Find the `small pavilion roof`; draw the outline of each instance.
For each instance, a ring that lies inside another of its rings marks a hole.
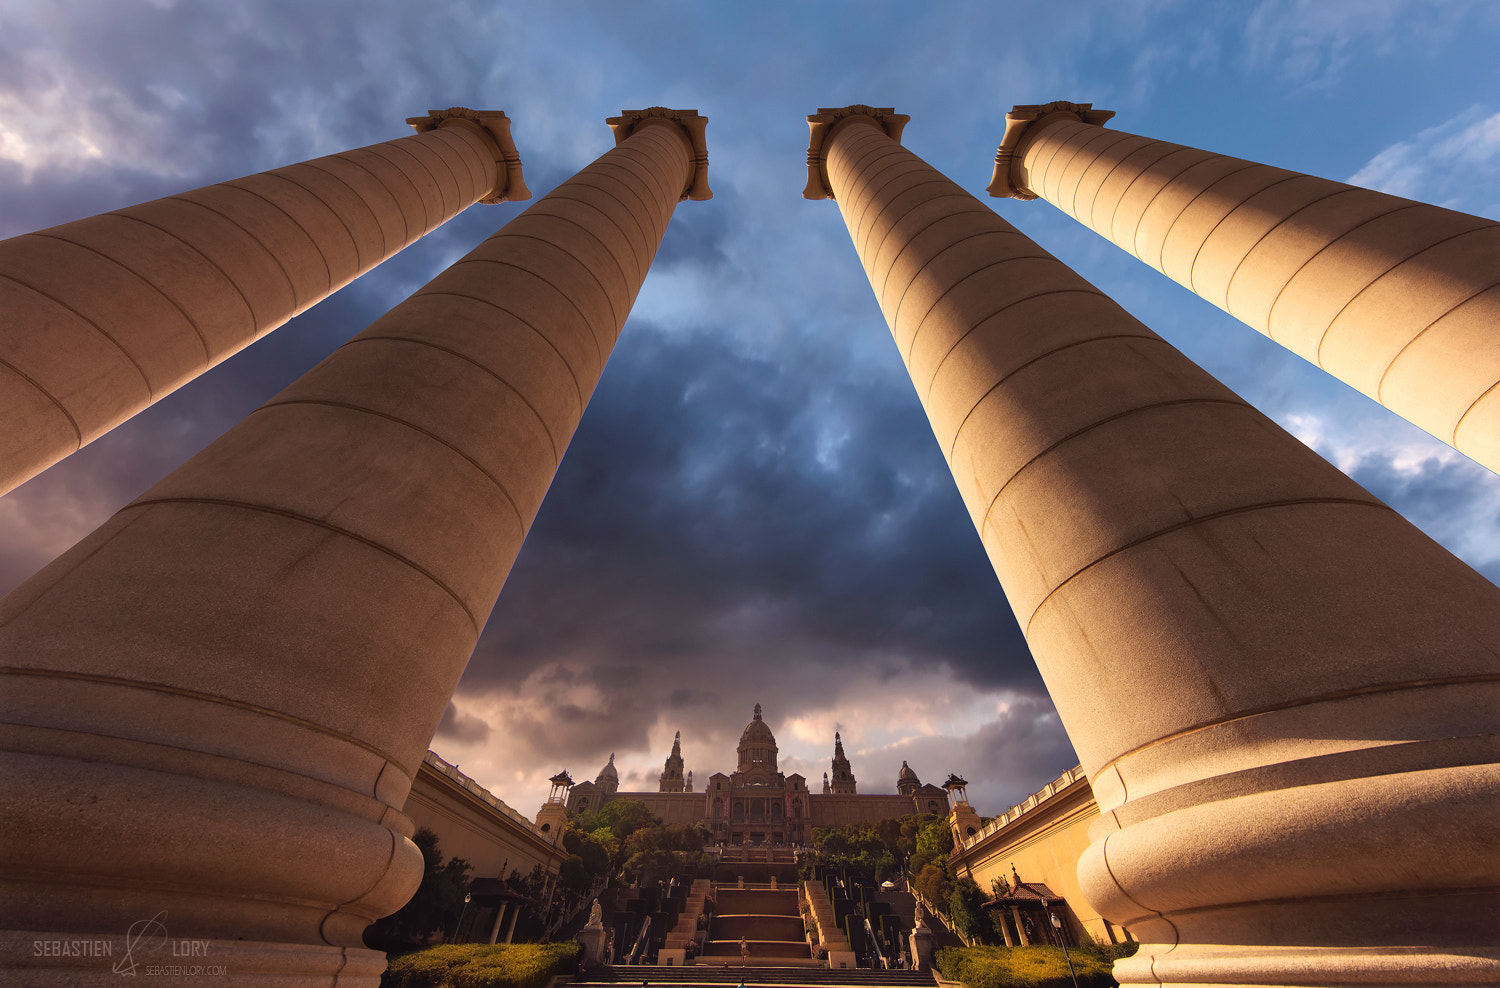
[[[1034,883],[1021,882],[1005,894],[983,904],[983,908],[993,908],[1006,905],[1013,905],[1030,902],[1038,902],[1056,903],[1066,901],[1043,883]]]

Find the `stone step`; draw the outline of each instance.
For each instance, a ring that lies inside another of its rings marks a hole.
[[[752,960],[762,963],[768,963],[786,958],[810,958],[810,948],[806,942],[768,941],[748,941],[749,950]],[[711,941],[705,944],[701,956],[705,958],[740,960],[741,956],[739,941],[735,940]]]
[[[832,970],[806,962],[801,965],[790,962],[774,965],[729,966],[701,964],[682,966],[618,966],[600,969],[572,982],[576,986],[597,985],[670,984],[675,987],[737,985],[743,982],[752,988],[925,988],[936,988],[937,982],[931,972],[870,970],[864,969]]]

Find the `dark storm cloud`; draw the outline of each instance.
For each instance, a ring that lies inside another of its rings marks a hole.
[[[487,720],[478,714],[458,714],[470,722],[484,724],[486,730],[503,736],[506,756],[515,764],[531,768],[544,765],[586,769],[591,779],[596,758],[601,766],[609,751],[642,751],[648,748],[647,732],[657,718],[657,704],[654,698],[631,689],[606,671],[602,678],[614,685],[616,691],[603,703],[590,702],[587,698],[599,696],[594,687],[597,668],[580,668],[550,669],[528,683],[524,698],[510,707],[503,717]]]
[[[1076,764],[1076,756],[1051,702],[1044,696],[1020,696],[1010,699],[1004,715],[981,726],[977,731],[954,742],[949,738],[921,737],[891,745],[875,751],[850,756],[869,765],[896,765],[905,759],[924,782],[939,783],[952,771],[968,779],[970,800],[986,814],[1000,813],[1026,796],[1050,773],[1057,774]]]
[[[1388,453],[1376,452],[1363,457],[1349,475],[1369,491],[1388,503],[1402,503],[1409,516],[1439,516],[1450,515],[1462,509],[1472,498],[1473,466],[1469,461],[1457,458],[1443,460],[1433,455],[1405,469],[1398,468],[1394,457]]]
[[[746,205],[729,182],[718,182],[713,199],[676,210],[652,265],[653,270],[663,270],[682,265],[721,271],[730,262],[724,248],[730,236],[731,218]],[[710,168],[710,183],[715,178]]]
[[[482,719],[458,711],[455,705],[450,701],[446,708],[434,737],[464,743],[482,743],[490,737],[492,727]]]
[[[681,687],[671,691],[667,697],[667,704],[674,709],[680,709],[699,706],[718,707],[723,701],[723,697],[717,692],[705,691],[691,688]]]
[[[806,657],[775,654],[776,648],[807,640],[837,642],[842,649],[896,652],[945,663],[976,686],[1036,685],[1035,670],[911,390],[875,387],[838,378],[836,368],[805,363],[784,366],[743,355],[713,333],[677,338],[636,326],[620,344],[554,482],[465,680],[465,690],[518,680],[533,665],[586,648],[594,660],[613,666],[611,689],[650,679],[641,665],[731,649],[735,615],[748,607],[777,614],[771,625],[754,629],[765,645],[764,666],[789,671]]]

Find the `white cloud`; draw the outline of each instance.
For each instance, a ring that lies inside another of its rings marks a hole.
[[[1477,104],[1433,127],[1419,132],[1413,140],[1399,142],[1382,150],[1349,179],[1350,183],[1391,194],[1500,219],[1500,123],[1500,114]]]
[[[1413,426],[1381,415],[1351,422],[1348,416],[1335,420],[1320,412],[1304,410],[1280,415],[1279,424],[1402,514],[1413,524],[1490,579],[1500,578],[1500,541],[1495,534],[1500,528],[1500,477]]]
[[[0,88],[0,160],[18,164],[24,181],[29,182],[38,171],[80,171],[107,163],[112,167],[136,167],[174,176],[188,174],[171,157],[160,153],[157,137],[167,128],[162,115],[151,113],[108,86],[94,86],[75,76],[40,81],[23,89]],[[27,78],[45,77],[46,73],[27,73]]]
[[[0,499],[0,530],[5,532],[4,548],[0,552],[0,588],[7,590],[65,551],[104,522],[118,506],[114,492],[97,486],[51,483],[52,477],[44,476]]]
[[[551,666],[536,670],[515,690],[456,696],[451,721],[468,725],[470,730],[439,733],[433,749],[522,813],[533,814],[547,793],[547,778],[564,767],[579,781],[592,779],[612,752],[625,789],[653,791],[676,730],[682,730],[683,755],[699,789],[713,772],[733,772],[735,745],[757,699],[765,702],[765,717],[779,742],[779,769],[803,774],[814,788],[830,765],[834,731],[840,731],[862,793],[891,793],[903,759],[926,781],[939,781],[951,770],[970,780],[970,798],[986,815],[1002,811],[1076,761],[1055,710],[1048,698],[1014,691],[981,691],[956,680],[945,667],[912,665],[888,656],[868,658],[865,664],[888,675],[847,676],[831,666],[807,665],[799,674],[779,663],[767,663],[760,671],[778,683],[744,684],[741,694],[728,698],[707,718],[653,701],[644,732],[625,729],[612,708],[635,703],[635,699],[608,695],[586,677]],[[789,714],[776,696],[795,686],[805,687],[815,704]],[[550,716],[547,707],[576,707],[572,720]],[[494,727],[487,733],[477,728],[482,721]]]
[[[1449,36],[1461,14],[1476,4],[1470,0],[1263,0],[1245,22],[1243,32],[1249,64],[1272,71],[1289,84],[1308,89],[1328,89],[1340,81],[1354,54],[1382,56],[1436,46]]]

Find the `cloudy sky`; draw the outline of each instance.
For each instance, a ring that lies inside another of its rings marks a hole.
[[[1117,111],[1116,127],[1500,218],[1500,6],[1489,0],[1109,0],[1061,5],[1035,2],[911,3],[544,2],[0,0],[0,238],[404,133],[403,118],[452,105],[507,111],[532,190],[540,196],[613,145],[605,117],[659,103],[707,115],[713,200],[680,205],[631,318],[432,746],[516,808],[533,813],[559,767],[590,779],[613,751],[626,788],[653,788],[675,730],[697,780],[732,767],[733,744],[759,701],[782,746],[782,767],[820,781],[840,729],[863,791],[890,791],[903,758],[928,782],[960,771],[981,813],[998,813],[1073,764],[1075,759],[956,492],[833,203],[802,201],[807,113],[860,101],[910,114],[904,144],[981,197],[1010,106],[1065,98]],[[1004,216],[1491,580],[1500,581],[1500,479],[1213,308],[1043,203],[987,200]],[[0,500],[0,593],[16,585],[526,206],[478,207],[96,443]]]

